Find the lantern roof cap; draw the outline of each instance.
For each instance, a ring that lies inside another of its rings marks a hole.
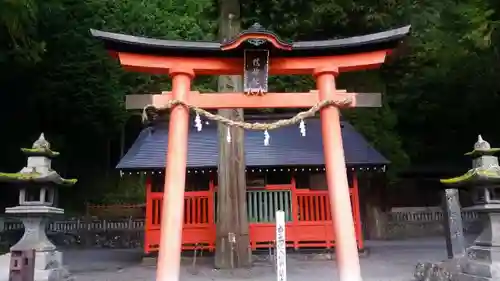
[[[473,158],[482,156],[483,155],[493,155],[500,151],[500,148],[492,148],[489,142],[485,141],[480,134],[479,136],[478,134],[478,138],[476,142],[473,147],[473,150],[469,152],[465,153],[465,155],[473,157]]]
[[[481,135],[478,135],[477,141],[475,142],[473,151],[466,153],[466,155],[470,156],[474,159],[472,165],[474,167],[462,175],[457,177],[440,180],[442,184],[459,186],[472,184],[476,187],[486,184],[500,183],[500,168],[497,157],[492,155],[500,150],[499,148],[491,148],[491,144],[483,139]]]
[[[27,165],[17,173],[0,173],[0,182],[28,183],[26,182],[35,183],[50,183],[58,185],[65,185],[69,186],[73,185],[78,181],[75,179],[66,179],[61,177],[57,172],[52,169],[50,158],[56,157],[60,153],[50,150],[50,143],[45,138],[44,133],[41,133],[38,139],[33,143],[32,148],[21,148],[22,152],[28,157]]]

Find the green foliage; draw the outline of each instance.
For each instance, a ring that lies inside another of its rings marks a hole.
[[[26,40],[26,29],[29,25],[34,23],[36,19],[37,7],[37,3],[33,0],[21,0],[17,1],[9,0],[5,0],[0,2],[0,22],[2,26],[6,29],[13,40],[16,41],[20,39],[22,41]]]
[[[379,14],[378,1],[371,6],[371,3],[346,1],[316,1],[288,1],[285,5],[280,1],[266,1],[266,3],[254,1],[243,4],[243,20],[247,26],[257,21],[285,38],[295,40],[322,40],[363,34],[395,27],[385,24],[388,15],[383,13]],[[351,109],[343,111],[343,116],[348,120],[378,149],[393,162],[391,171],[393,175],[408,164],[408,157],[402,148],[402,142],[397,132],[394,130],[398,122],[397,114],[393,112],[390,104],[386,102],[382,109]],[[380,91],[385,92],[385,86],[377,72],[364,72],[360,73],[341,75],[338,87],[360,92],[373,92]],[[269,83],[278,91],[307,91],[315,87],[312,77],[296,76],[287,76],[283,77],[274,77]]]
[[[4,47],[0,45],[0,49],[4,51],[4,55],[0,52],[0,63],[9,61],[10,58],[22,63],[27,62],[31,63],[40,61],[42,55],[45,50],[45,43],[37,38],[37,28],[38,24],[37,17],[40,4],[43,9],[44,5],[36,0],[2,0],[0,3],[0,36],[8,40],[0,41],[6,44]]]
[[[499,136],[485,120],[493,118],[494,108],[499,105],[496,93],[499,89],[498,78],[498,67],[492,62],[498,59],[492,39],[495,23],[491,7],[484,1],[469,0],[458,3],[454,1],[429,1],[410,3],[402,8],[403,18],[408,18],[413,25],[413,31],[406,50],[399,62],[389,67],[384,74],[388,92],[392,94],[390,100],[392,107],[398,109],[399,124],[397,130],[404,141],[405,147],[413,161],[421,163],[453,161],[462,155],[459,151],[467,150],[472,145],[477,134],[483,132],[489,136]]]
[[[7,149],[6,159],[14,159],[9,163],[1,163],[5,169],[18,169],[22,162],[19,155],[11,152],[8,148],[18,146],[32,135],[45,131],[53,145],[61,148],[62,156],[54,168],[64,174],[76,175],[81,180],[74,195],[74,199],[94,193],[104,193],[101,183],[108,175],[116,162],[119,139],[125,122],[131,117],[124,109],[124,95],[132,93],[155,92],[168,89],[170,80],[164,75],[144,75],[122,71],[117,62],[111,58],[100,43],[89,35],[90,28],[163,38],[183,38],[195,40],[212,39],[216,26],[204,16],[210,13],[211,1],[196,1],[144,1],[52,0],[38,4],[36,34],[33,38],[42,38],[47,50],[37,65],[17,63],[9,55],[7,64],[0,64],[0,70],[4,75],[0,77],[0,82],[4,87],[0,100],[4,104],[12,104],[12,110],[0,111],[0,120],[5,131],[16,132],[12,137],[0,140],[2,149]],[[211,80],[201,79],[199,86],[202,90],[210,87]],[[3,47],[12,50],[16,48],[8,45]]]
[[[146,199],[145,189],[145,182],[146,176],[141,174],[142,175],[127,175],[122,178],[118,181],[114,183],[107,182],[105,187],[104,185],[105,190],[106,190],[104,194],[99,194],[99,198],[94,198],[99,202],[106,204],[139,203],[144,203]],[[110,186],[115,187],[110,189]]]
[[[131,190],[127,198],[140,198],[133,187],[118,187],[116,178],[109,175],[118,159],[119,139],[126,122],[131,118],[124,108],[124,95],[132,93],[156,92],[170,88],[169,78],[164,75],[143,75],[123,71],[89,33],[90,28],[169,39],[212,40],[216,38],[218,9],[216,0],[150,0],[146,1],[124,0],[46,0],[1,0],[0,5],[0,103],[6,105],[0,112],[0,123],[5,134],[0,140],[4,161],[0,162],[1,169],[18,169],[25,161],[16,148],[43,131],[55,146],[60,147],[62,154],[55,168],[59,172],[77,177],[81,180],[71,195],[77,203],[84,197],[121,193],[116,188]],[[360,92],[383,92],[385,107],[378,109],[355,109],[343,111],[343,116],[354,124],[371,143],[393,162],[390,171],[396,172],[411,163],[454,162],[473,144],[478,132],[493,143],[500,141],[500,133],[488,120],[496,120],[500,103],[500,33],[498,29],[500,6],[498,1],[465,0],[461,1],[367,0],[354,1],[336,0],[255,1],[242,1],[242,20],[244,28],[258,22],[289,40],[313,40],[337,38],[380,31],[412,23],[412,34],[396,59],[380,71],[341,75],[337,87]],[[275,91],[304,91],[314,87],[313,78],[302,76],[272,77],[271,86]],[[214,78],[197,78],[195,88],[205,92],[217,89]]]

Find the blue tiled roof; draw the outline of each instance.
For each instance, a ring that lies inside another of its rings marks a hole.
[[[245,131],[245,153],[247,166],[289,166],[324,165],[323,150],[321,132],[321,125],[319,119],[308,119],[306,123],[307,135],[302,137],[297,126],[290,126],[270,131],[270,146],[264,146],[264,137],[262,132]],[[146,128],[140,134],[130,149],[117,165],[117,169],[152,169],[165,167],[168,133],[168,129],[158,128]],[[216,167],[218,162],[218,152],[217,129],[214,124],[204,126],[202,132],[197,132],[194,128],[190,130],[188,142],[188,161],[187,166],[191,168],[202,167]],[[343,121],[342,135],[347,166],[362,165],[381,165],[390,162],[366,142],[363,136],[356,131],[353,126]]]

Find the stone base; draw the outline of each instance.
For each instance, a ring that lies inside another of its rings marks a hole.
[[[58,251],[49,251],[45,252],[36,252],[35,263],[35,268],[34,281],[70,281],[74,280],[74,279],[63,265],[62,260],[62,253]],[[0,281],[9,281],[9,271],[11,255],[8,253],[0,256]]]
[[[438,264],[432,263],[426,262],[428,263],[418,263],[415,270],[414,274],[415,280],[420,281],[451,281],[455,274],[461,271],[460,268],[459,261],[455,260],[450,260]]]
[[[488,204],[484,205],[479,205],[467,208],[469,210],[479,211],[483,222],[483,230],[470,247],[466,249],[465,254],[460,255],[450,260],[437,264],[427,263],[417,265],[415,275],[416,280],[421,281],[487,281],[500,280],[500,204]]]
[[[434,263],[419,263],[416,267],[414,274],[415,280],[420,281],[495,281],[500,279],[496,278],[486,277],[468,274],[463,272],[461,266],[457,264],[460,261],[454,260],[450,260],[438,264]]]
[[[70,273],[64,267],[60,267],[62,268],[43,270],[35,270],[35,276],[34,281],[73,281],[74,277],[70,275]]]
[[[492,281],[500,280],[500,262],[495,257],[500,254],[500,250],[495,247],[489,247],[473,246],[467,249],[467,255],[460,258],[456,258],[439,263],[419,263],[416,267],[414,274],[415,279],[418,281]]]

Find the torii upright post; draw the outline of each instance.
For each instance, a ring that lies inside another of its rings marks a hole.
[[[326,171],[335,239],[338,273],[341,281],[361,281],[361,275],[353,217],[345,214],[352,213],[341,134],[339,107],[381,107],[381,94],[348,93],[335,87],[335,77],[342,72],[378,68],[409,32],[409,26],[380,33],[337,40],[313,41],[288,43],[281,40],[278,36],[257,24],[244,31],[231,41],[222,43],[192,42],[152,39],[92,30],[93,36],[101,39],[119,60],[122,66],[130,70],[159,74],[170,74],[173,80],[172,92],[165,92],[160,95],[127,95],[127,109],[142,109],[149,104],[159,109],[167,109],[175,99],[176,103],[171,109],[165,188],[165,195],[162,208],[161,237],[156,281],[179,281],[183,218],[183,211],[189,114],[187,108],[178,102],[205,109],[236,108],[309,108],[321,102],[328,102],[328,106],[322,108],[320,114],[321,118]],[[243,75],[245,93],[201,93],[190,90],[191,79],[196,75]],[[268,93],[268,75],[314,75],[318,89],[303,93]]]

